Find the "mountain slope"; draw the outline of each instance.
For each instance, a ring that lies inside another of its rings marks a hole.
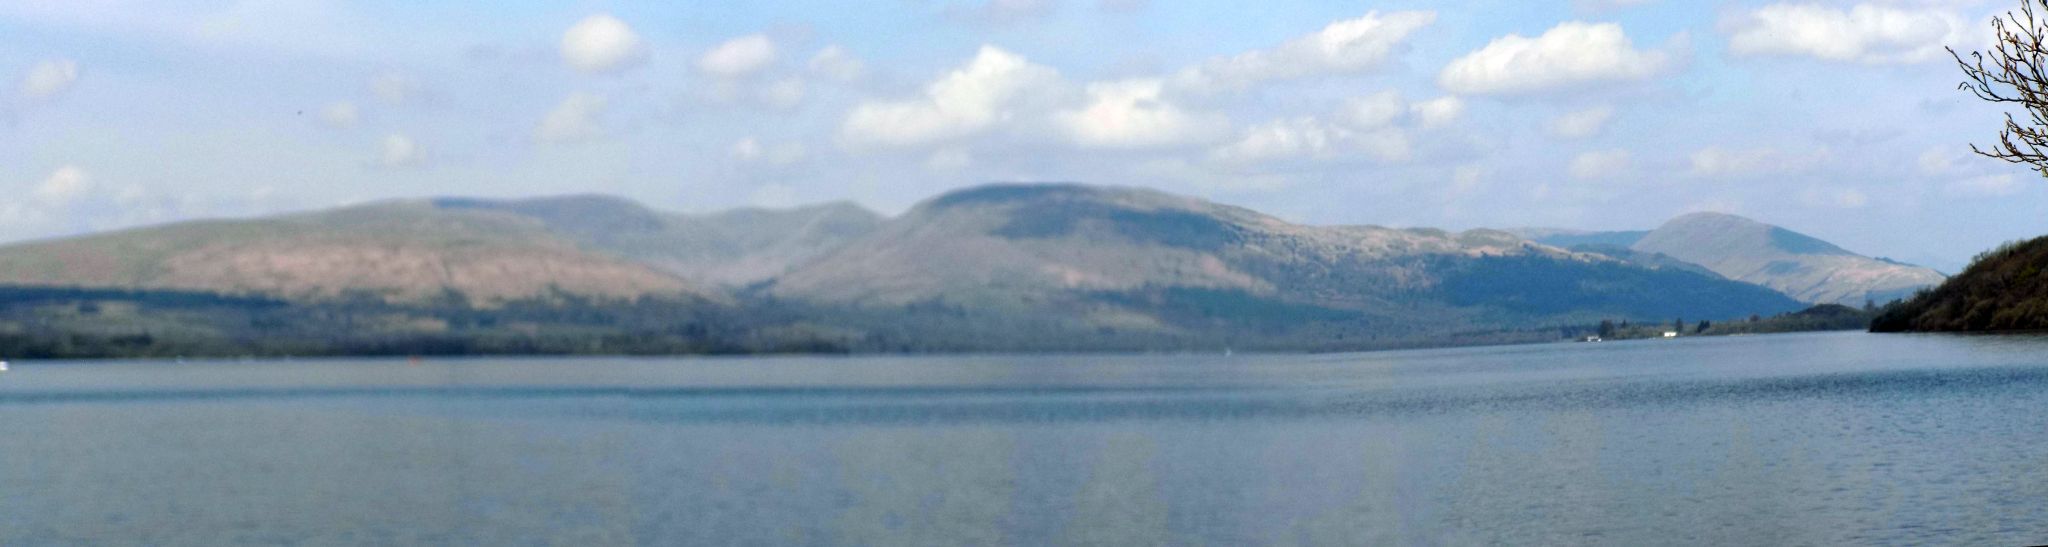
[[[440,298],[453,291],[478,302],[545,296],[558,292],[607,297],[662,295],[720,298],[717,292],[644,265],[585,250],[528,218],[487,211],[449,211],[421,201],[399,201],[261,219],[192,222],[0,247],[0,283],[26,285],[198,290],[240,294],[262,294],[298,299],[333,299],[363,292],[399,302]]]
[[[1603,257],[1532,244],[1505,232],[1480,230],[1461,233],[1366,226],[1319,227],[1296,225],[1251,211],[1147,190],[1073,185],[994,185],[954,192],[926,201],[871,234],[777,279],[766,291],[781,298],[864,306],[949,306],[1064,315],[1090,325],[1169,331],[1216,318],[1175,313],[1185,298],[1217,303],[1220,309],[1289,309],[1296,315],[1344,317],[1382,332],[1501,327],[1531,321],[1581,320],[1600,317],[1731,316],[1794,310],[1798,304],[1768,290],[1677,270],[1654,270]]]
[[[534,219],[549,230],[584,247],[642,263],[691,280],[734,287],[761,282],[875,229],[884,220],[878,215],[851,203],[839,202],[783,210],[741,209],[703,215],[687,215],[655,211],[627,199],[605,196],[586,195],[512,200],[449,198],[433,200],[440,209],[497,211]]]
[[[1963,332],[1982,331],[2029,331],[2048,330],[2048,236],[2028,241],[2009,244],[1981,255],[1963,271],[1940,285],[1884,312],[1872,323],[1871,330],[1878,332],[1937,331]]]
[[[1867,300],[1888,301],[1941,282],[1944,276],[1930,269],[1861,256],[1816,238],[1738,216],[1715,213],[1696,213],[1677,217],[1644,235],[1629,247],[1637,251],[1662,254],[1705,267],[1728,278],[1772,288],[1805,302],[1861,305]]]

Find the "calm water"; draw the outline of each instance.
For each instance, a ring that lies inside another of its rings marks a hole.
[[[858,544],[881,545],[1094,544],[2026,544],[2048,542],[2048,338],[1824,334],[1486,348],[1319,356],[947,357],[887,358],[340,360],[234,363],[20,363],[0,377],[0,545],[77,544]]]

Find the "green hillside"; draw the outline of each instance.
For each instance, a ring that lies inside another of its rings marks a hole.
[[[1881,332],[1937,331],[1952,332],[2024,331],[2048,330],[2048,236],[2027,241],[2011,243],[1979,255],[1966,269],[1939,286],[1919,294],[1882,314],[1872,323],[1871,330]]]

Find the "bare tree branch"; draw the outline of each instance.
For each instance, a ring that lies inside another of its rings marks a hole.
[[[2048,9],[2048,0],[2022,0],[2019,9],[1992,20],[1995,42],[1988,51],[1961,54],[1949,47],[1949,52],[1966,76],[1959,88],[1984,101],[2000,104],[2016,104],[2027,113],[2025,122],[2009,112],[1996,144],[1985,147],[1971,144],[1972,151],[1980,155],[2016,164],[2025,164],[2048,177],[2048,20],[2037,18],[2037,9]]]

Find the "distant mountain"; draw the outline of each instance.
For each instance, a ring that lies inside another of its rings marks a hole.
[[[449,210],[424,201],[400,201],[260,219],[199,221],[0,247],[0,283],[19,285],[199,290],[233,294],[259,294],[298,299],[334,299],[362,293],[400,302],[436,299],[455,293],[484,302],[564,293],[612,297],[663,295],[723,299],[717,291],[637,262],[585,249],[530,218],[484,210]]]
[[[1565,248],[1588,245],[1628,248],[1650,233],[1646,230],[1636,231],[1594,231],[1548,228],[1520,228],[1506,230],[1516,235],[1540,243]]]
[[[1935,331],[1958,332],[2023,331],[2048,330],[2048,271],[2048,236],[2027,241],[2012,243],[1985,253],[1961,272],[1935,288],[1886,310],[1872,323],[1871,330],[1879,332]]]
[[[381,334],[403,335],[416,325],[488,340],[427,341],[426,347],[582,348],[568,337],[526,347],[521,329],[546,324],[605,338],[602,347],[675,348],[822,347],[926,350],[1156,349],[1191,348],[1339,349],[1479,341],[1551,339],[1559,326],[1624,320],[1722,319],[1800,309],[1790,297],[1651,252],[1589,243],[1570,250],[1528,241],[1506,232],[1298,225],[1242,208],[1149,190],[1065,184],[987,185],[934,197],[891,219],[844,202],[785,210],[748,209],[696,215],[657,211],[618,197],[574,196],[508,200],[457,198],[397,201],[270,218],[193,222],[0,247],[0,286],[199,291],[284,299],[307,315],[184,296],[109,296],[115,300],[196,302],[213,314],[210,329],[231,333],[245,323],[291,321],[290,331],[315,337],[374,309]],[[378,297],[386,308],[351,307],[365,295]],[[176,324],[175,318],[149,316],[148,325]],[[383,344],[375,337],[345,347]]]
[[[659,212],[622,198],[587,195],[516,200],[438,199],[432,203],[445,210],[483,210],[510,213],[539,221],[549,231],[591,249],[652,266],[685,279],[737,288],[773,278],[800,264],[874,230],[883,220],[882,216],[845,201],[781,210],[752,208],[697,215]]]
[[[1536,242],[1570,248],[1587,244],[1624,246],[1632,251],[1662,256],[1703,267],[1726,278],[1772,288],[1805,302],[1862,305],[1868,300],[1884,302],[1908,296],[1920,289],[1942,282],[1945,276],[1931,269],[1857,254],[1811,236],[1734,215],[1715,213],[1694,213],[1672,219],[1653,231],[1592,232],[1548,229],[1521,229],[1514,232]]]
[[[1771,291],[1685,271],[1648,268],[1602,256],[1529,243],[1503,231],[1477,230],[1462,233],[1367,226],[1300,226],[1248,210],[1148,190],[1074,185],[993,185],[954,192],[928,200],[869,234],[774,281],[766,292],[780,298],[861,306],[944,306],[1058,314],[1098,328],[1182,332],[1213,325],[1220,318],[1257,316],[1253,310],[1283,310],[1298,323],[1329,322],[1372,325],[1381,333],[1476,328],[1604,317],[1732,317],[1797,309],[1797,303]]]

